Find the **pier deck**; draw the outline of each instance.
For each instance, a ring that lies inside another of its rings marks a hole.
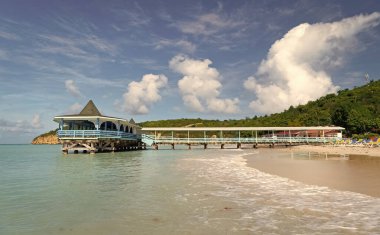
[[[188,128],[180,127],[176,128],[170,127],[168,128],[142,128],[142,132],[147,133],[142,135],[142,141],[148,145],[152,145],[156,149],[158,149],[158,145],[172,145],[173,150],[175,145],[188,145],[190,149],[192,145],[203,145],[206,150],[208,145],[220,145],[222,149],[227,144],[236,144],[237,148],[240,148],[242,144],[247,144],[251,145],[255,148],[259,145],[267,145],[272,148],[276,145],[286,145],[284,146],[302,144],[323,144],[336,141],[342,139],[342,131],[345,128],[337,127],[192,127]]]

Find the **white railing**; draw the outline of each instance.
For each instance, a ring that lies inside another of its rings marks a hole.
[[[58,130],[57,132],[58,138],[63,139],[89,139],[110,138],[114,138],[132,140],[137,140],[141,139],[141,135],[119,131],[115,131],[95,130]]]
[[[205,137],[199,138],[179,138],[168,136],[162,136],[155,138],[155,135],[142,135],[142,139],[144,143],[151,142],[158,144],[217,144],[240,143],[333,143],[341,139],[334,137],[259,137],[257,138],[253,137],[243,138],[245,137],[235,138],[209,138]]]

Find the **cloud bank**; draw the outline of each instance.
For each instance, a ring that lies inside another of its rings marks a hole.
[[[199,112],[231,113],[237,113],[239,110],[238,106],[239,100],[238,98],[230,99],[223,99],[219,98],[220,90],[222,86],[219,80],[220,78],[219,72],[214,68],[210,67],[212,61],[208,59],[200,60],[191,59],[184,55],[177,55],[170,60],[169,67],[174,71],[184,75],[183,78],[178,81],[178,86],[181,93],[184,104],[191,110]]]
[[[39,114],[35,114],[30,122],[25,120],[15,120],[17,121],[12,120],[8,120],[1,118],[0,119],[0,133],[2,132],[23,133],[33,133],[37,130],[38,130],[44,127],[43,126],[41,122],[41,119]]]
[[[128,90],[123,95],[123,100],[122,109],[127,112],[131,114],[147,114],[151,105],[152,105],[161,99],[161,97],[159,93],[160,89],[166,86],[168,81],[167,77],[165,75],[145,74],[140,82],[132,81],[128,86]]]
[[[250,103],[250,108],[260,113],[273,113],[282,111],[292,105],[304,104],[311,100],[316,99],[326,94],[336,92],[338,88],[333,85],[331,78],[326,70],[340,65],[344,62],[344,56],[347,52],[355,49],[358,43],[356,37],[360,32],[376,26],[380,23],[380,13],[377,12],[369,15],[360,15],[344,19],[333,23],[301,24],[288,31],[281,39],[276,41],[271,47],[266,59],[262,61],[255,76],[249,77],[244,84],[245,88],[254,92],[257,98]]]

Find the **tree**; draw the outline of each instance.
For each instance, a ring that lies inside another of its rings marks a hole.
[[[331,116],[332,122],[334,125],[343,127],[347,129],[348,125],[348,121],[349,115],[348,109],[346,106],[342,106],[340,105],[333,111]]]

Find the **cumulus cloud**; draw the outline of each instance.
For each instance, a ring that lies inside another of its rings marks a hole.
[[[151,105],[155,103],[161,99],[161,95],[159,93],[160,89],[166,86],[168,81],[167,77],[164,75],[147,74],[142,77],[141,82],[132,81],[128,86],[128,90],[123,95],[123,100],[122,109],[127,112],[133,114],[147,114]]]
[[[82,95],[74,80],[66,80],[65,83],[66,90],[72,95],[76,97],[82,97]]]
[[[69,107],[69,109],[64,113],[71,114],[76,114],[80,112],[83,108],[83,105],[82,105],[78,103],[74,103],[74,104]]]
[[[237,98],[231,99],[223,99],[219,98],[220,90],[222,86],[219,80],[220,76],[219,72],[214,68],[210,67],[212,61],[208,59],[200,60],[191,59],[184,55],[177,55],[170,60],[169,67],[174,71],[184,75],[183,78],[178,81],[178,85],[185,105],[193,111],[202,112],[207,112],[207,111],[223,113],[236,113],[239,111],[238,106],[239,101]]]
[[[377,12],[369,15],[360,15],[344,19],[333,23],[301,24],[288,31],[281,39],[276,41],[271,47],[266,59],[262,61],[255,76],[249,77],[244,84],[245,88],[254,92],[257,98],[250,103],[250,107],[254,110],[261,113],[269,113],[280,112],[292,105],[304,104],[309,101],[316,99],[326,94],[336,92],[338,88],[333,84],[330,76],[327,71],[330,68],[342,65],[344,62],[344,55],[349,51],[353,51],[358,43],[356,38],[357,34],[367,29],[377,26],[380,22],[380,13]]]

